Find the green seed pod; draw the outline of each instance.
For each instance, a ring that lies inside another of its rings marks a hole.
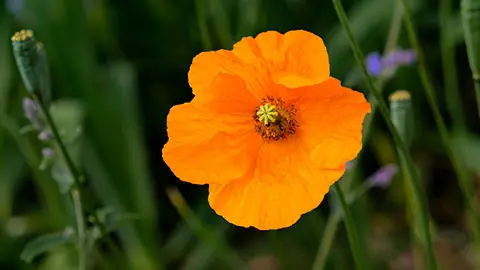
[[[461,5],[461,13],[463,24],[465,38],[470,66],[473,73],[473,77],[476,81],[480,81],[480,1],[476,0],[462,0]]]
[[[410,145],[413,135],[413,128],[411,104],[411,96],[409,92],[405,90],[398,90],[393,93],[389,96],[391,115],[391,119],[393,123],[398,131],[401,138],[406,144],[407,146]]]
[[[39,87],[43,99],[46,104],[50,104],[51,100],[51,90],[50,73],[46,51],[42,42],[37,42],[36,50],[38,56],[38,60],[35,67],[35,72],[38,79]]]
[[[49,70],[46,53],[43,44],[37,41],[32,30],[23,30],[14,34],[12,38],[11,37],[12,43],[13,51],[17,66],[21,75],[27,91],[32,94],[42,97],[48,105],[50,98],[50,81]]]

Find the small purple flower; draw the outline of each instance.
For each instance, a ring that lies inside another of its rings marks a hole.
[[[394,69],[398,67],[399,66],[410,65],[414,63],[416,61],[417,57],[416,52],[413,50],[396,50],[389,53],[384,57],[383,61],[383,65],[385,69],[389,69],[390,68]]]
[[[51,132],[46,130],[45,130],[41,132],[40,132],[38,136],[38,139],[41,141],[45,141],[43,142],[50,141],[53,137],[53,136]]]
[[[24,98],[23,101],[23,108],[25,116],[29,119],[33,119],[38,117],[38,110],[37,106],[33,100],[29,98]]]
[[[379,76],[383,70],[382,63],[382,58],[379,52],[372,52],[368,54],[366,58],[366,64],[368,73],[372,76],[375,77]]]
[[[54,156],[54,152],[52,148],[48,147],[46,147],[42,149],[42,155],[46,158],[50,158]]]
[[[387,188],[390,184],[390,183],[393,178],[398,172],[398,166],[395,164],[390,164],[382,167],[373,174],[370,176],[368,181],[371,186],[373,186],[383,188]]]
[[[352,168],[354,160],[353,162],[353,160],[346,163],[346,170],[348,170]]]
[[[32,99],[28,98],[24,98],[23,101],[23,109],[25,117],[27,118],[36,129],[40,130],[42,129],[42,125],[40,121],[40,113],[37,105]]]
[[[409,49],[405,50],[401,49],[397,49],[390,52],[386,55],[382,57],[378,52],[372,52],[366,56],[366,64],[368,73],[373,77],[377,77],[381,75],[386,72],[390,75],[392,75],[398,67],[410,65],[414,63],[417,59],[417,55],[414,49]]]

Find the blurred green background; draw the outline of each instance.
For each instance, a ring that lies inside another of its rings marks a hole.
[[[332,74],[350,87],[367,92],[355,64],[346,35],[340,26],[331,1],[295,0],[116,0],[0,0],[0,269],[75,269],[75,248],[70,245],[60,246],[36,257],[30,264],[20,259],[20,254],[28,241],[41,234],[60,231],[73,223],[69,200],[60,193],[48,170],[40,170],[42,144],[34,133],[20,134],[19,129],[28,124],[22,110],[22,100],[26,93],[12,55],[10,36],[24,28],[33,29],[47,51],[52,81],[53,99],[66,101],[60,114],[67,126],[77,120],[74,116],[80,109],[85,116],[78,161],[87,179],[83,200],[87,212],[106,207],[124,215],[135,214],[138,218],[126,221],[106,239],[99,240],[89,258],[92,269],[230,269],[235,265],[257,270],[282,269],[310,269],[324,235],[326,218],[337,208],[327,198],[319,208],[305,215],[292,228],[265,232],[231,226],[210,209],[206,200],[207,187],[181,183],[163,162],[161,152],[166,136],[165,118],[171,106],[190,101],[192,96],[186,76],[193,56],[204,50],[227,48],[244,36],[254,36],[263,31],[305,29],[323,37],[329,53]],[[477,137],[479,128],[471,76],[463,38],[458,1],[452,1],[452,13],[443,17],[437,0],[411,0],[411,6],[442,111],[450,128],[457,130],[454,149],[460,152],[471,174],[480,180],[480,141]],[[397,89],[406,89],[412,92],[415,133],[412,148],[413,157],[419,169],[428,199],[430,212],[437,228],[435,245],[440,265],[447,269],[469,269],[473,256],[467,234],[462,200],[455,176],[441,144],[415,68],[403,67],[384,86],[385,97]],[[397,175],[388,190],[372,188],[353,207],[372,269],[411,269],[412,253],[401,175]],[[382,51],[388,38],[391,21],[398,9],[395,0],[344,0],[355,35],[365,52]],[[376,116],[372,135],[365,147],[355,185],[360,186],[368,176],[384,165],[396,162],[395,151],[382,119]],[[341,223],[328,256],[327,269],[353,269],[353,263],[344,227]],[[458,75],[458,91],[462,105],[452,108],[464,118],[458,126],[453,125],[447,109],[444,79],[446,73]],[[181,217],[165,192],[172,187],[177,187],[191,208]],[[442,69],[441,42],[445,42],[453,52],[454,64]],[[410,48],[404,29],[398,33],[397,47]],[[447,35],[440,34],[444,25],[449,25]]]

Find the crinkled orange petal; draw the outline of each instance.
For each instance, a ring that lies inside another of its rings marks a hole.
[[[246,87],[242,80],[235,76],[219,74],[211,86],[212,96],[196,96],[192,102],[174,106],[170,111],[167,118],[167,130],[169,139],[163,149],[163,159],[179,179],[196,184],[217,183],[227,183],[232,180],[243,176],[251,167],[254,162],[255,155],[262,142],[261,138],[254,132],[252,118],[256,101]]]
[[[301,30],[288,31],[283,35],[275,31],[270,31],[259,34],[256,38],[246,37],[234,45],[233,53],[245,62],[252,63],[268,68],[274,81],[279,84],[292,88],[312,85],[317,84],[329,78],[330,72],[329,60],[327,51],[322,39],[314,34]]]
[[[253,226],[261,230],[279,229],[291,226],[299,219],[301,215],[314,209],[320,204],[328,190],[331,182],[338,179],[344,173],[341,171],[319,170],[310,159],[309,153],[294,139],[291,140],[263,145],[258,154],[254,169],[248,174],[241,178],[224,185],[209,185],[209,203],[216,213],[222,216],[229,222],[238,226],[247,227]]]
[[[290,90],[289,95],[286,99],[297,104],[298,110],[296,117],[299,123],[296,135],[310,154],[311,159],[320,169],[336,169],[343,170],[347,162],[355,158],[362,147],[362,131],[365,115],[370,112],[370,106],[363,94],[342,86],[339,80],[331,78],[321,84]]]
[[[230,51],[224,50],[219,50],[217,51],[203,52],[194,57],[188,75],[188,79],[194,95],[198,95],[200,93],[209,95],[211,94],[212,84],[218,74],[223,73],[237,76],[243,79],[247,89],[251,92],[259,99],[263,97],[263,90],[267,88],[268,80],[267,71],[251,64],[245,63]],[[228,89],[223,89],[226,91],[231,91]]]

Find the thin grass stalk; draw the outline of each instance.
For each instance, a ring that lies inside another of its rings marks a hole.
[[[205,0],[195,0],[195,4],[197,16],[197,23],[199,28],[202,45],[203,49],[206,50],[211,50],[212,48],[211,39],[209,34],[207,22],[206,5]]]
[[[400,32],[402,27],[403,9],[402,5],[397,1],[395,5],[394,13],[392,19],[387,39],[384,49],[384,55],[393,50],[394,50],[397,45]]]
[[[423,57],[423,52],[418,39],[412,17],[406,0],[401,0],[404,6],[405,12],[404,21],[409,38],[418,55],[418,70],[423,87],[430,107],[433,113],[434,119],[437,125],[441,139],[445,147],[448,156],[452,163],[453,168],[458,179],[462,194],[467,205],[467,214],[477,249],[477,254],[480,254],[480,217],[476,203],[474,185],[473,181],[469,177],[467,172],[460,160],[452,148],[452,141],[445,124],[436,101],[436,98],[431,78],[427,70],[426,63]]]
[[[86,269],[86,245],[85,224],[83,214],[81,199],[79,189],[73,188],[71,192],[72,199],[74,204],[74,210],[77,226],[78,248],[78,270],[82,270]]]
[[[414,198],[411,198],[418,202],[419,207],[418,212],[420,213],[419,220],[419,231],[421,231],[424,238],[422,247],[426,258],[428,270],[437,270],[437,264],[434,253],[429,227],[429,219],[425,205],[425,200],[422,195],[419,178],[414,165],[413,161],[408,153],[407,147],[401,138],[397,130],[391,120],[390,112],[381,92],[373,82],[367,71],[364,61],[364,56],[356,39],[354,36],[350,26],[342,4],[340,0],[332,0],[338,17],[349,38],[354,55],[357,62],[360,66],[367,83],[367,85],[371,92],[375,97],[376,101],[393,138],[393,140],[397,147],[399,154],[405,157],[404,161],[399,165],[405,166],[405,170],[409,171],[411,175],[411,183],[414,188]]]
[[[440,0],[439,10],[438,14],[440,26],[440,41],[444,82],[445,88],[445,98],[450,118],[453,122],[454,131],[462,132],[466,130],[465,120],[462,111],[463,106],[462,105],[458,84],[457,67],[455,59],[455,51],[453,39],[454,29],[452,23],[452,10],[453,4],[452,0]]]
[[[477,102],[478,117],[480,118],[480,2],[476,0],[461,0],[461,13],[464,31],[465,41],[467,49],[469,63],[472,71],[472,75],[474,82],[475,94]]]
[[[334,185],[334,189],[339,199],[342,210],[344,217],[347,233],[349,240],[351,249],[357,269],[361,270],[365,270],[369,269],[366,264],[365,259],[366,261],[365,248],[361,244],[353,215],[349,206],[346,201],[345,196],[338,182]]]
[[[324,269],[327,261],[328,255],[334,240],[338,225],[342,220],[340,213],[336,212],[329,216],[324,230],[322,240],[318,248],[316,256],[313,265],[312,270],[320,270]],[[394,10],[394,15],[392,19],[387,39],[384,50],[384,55],[389,52],[395,49],[401,31],[403,12],[403,8],[400,2],[396,2],[396,6]],[[343,183],[342,188],[348,194],[351,185],[359,169],[359,163],[363,156],[363,151],[361,151],[355,161],[350,164],[352,164],[350,170],[345,175],[342,181]],[[371,111],[364,124],[364,133],[362,139],[362,143],[364,146],[369,139],[372,132],[372,123],[378,111],[378,107],[375,102],[372,102]],[[378,83],[380,91],[381,91],[386,78],[385,76],[380,76]],[[369,101],[374,101],[373,94],[369,94]]]
[[[247,267],[241,258],[221,239],[213,232],[206,227],[191,209],[177,188],[168,188],[166,192],[170,201],[182,218],[197,235],[197,236],[205,245],[218,252],[219,256],[224,262],[230,266],[230,269],[247,269]]]
[[[317,253],[312,269],[315,270],[320,270],[324,269],[326,264],[328,255],[334,240],[338,228],[338,224],[341,222],[342,218],[340,212],[334,212],[330,214],[330,215],[327,221],[322,237],[322,241],[317,251]]]
[[[227,1],[217,0],[208,0],[210,9],[215,16],[213,16],[213,21],[216,32],[220,42],[221,46],[226,49],[232,47],[233,38],[232,37],[231,26],[230,24],[228,11],[226,7],[229,3]]]

